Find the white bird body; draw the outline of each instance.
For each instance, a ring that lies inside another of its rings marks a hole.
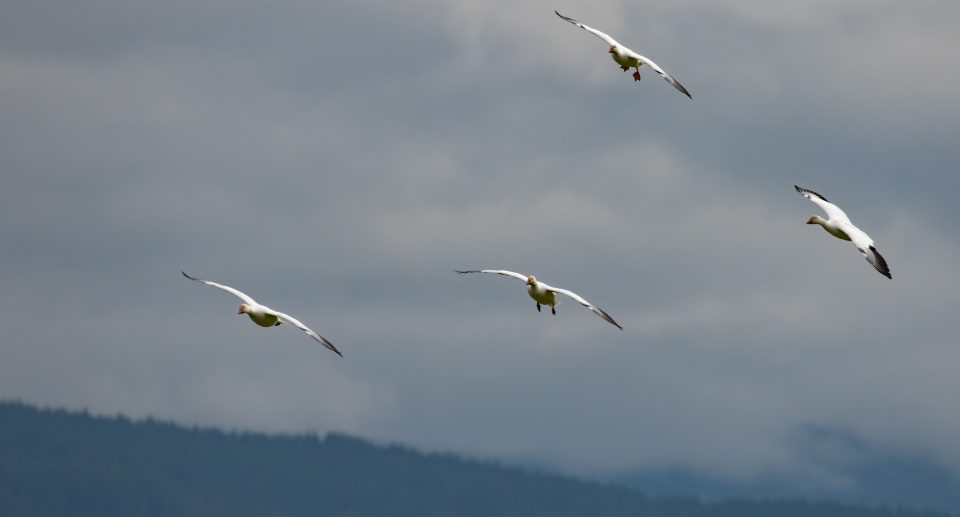
[[[518,279],[526,282],[528,295],[536,302],[537,311],[541,311],[541,305],[551,306],[551,313],[556,314],[555,308],[560,303],[556,294],[562,294],[571,298],[590,310],[608,322],[622,330],[624,329],[607,313],[573,292],[568,290],[554,287],[539,281],[532,275],[526,276],[515,272],[504,270],[456,270],[458,274],[475,273],[493,273]]]
[[[820,226],[827,232],[836,238],[852,242],[874,268],[883,275],[892,279],[889,268],[885,260],[876,249],[874,245],[874,240],[852,223],[846,213],[837,206],[829,202],[821,195],[811,190],[795,185],[796,191],[809,200],[821,207],[828,216],[828,220],[816,215],[812,216],[808,219],[807,224],[816,224]]]
[[[528,295],[538,303],[541,304],[553,307],[557,305],[558,303],[555,291],[550,290],[551,287],[541,282],[535,282],[528,285],[527,289]]]
[[[635,81],[640,81],[640,67],[648,66],[684,95],[692,99],[691,95],[684,86],[666,72],[652,60],[637,53],[623,45],[607,34],[584,24],[572,18],[567,17],[555,11],[560,18],[595,35],[604,41],[610,46],[608,51],[615,62],[625,71],[635,67],[636,71],[633,75]]]
[[[619,65],[629,68],[638,68],[644,66],[645,62],[645,58],[635,53],[631,50],[627,48],[619,46],[615,46],[610,54],[612,59]]]
[[[256,324],[263,327],[270,327],[279,325],[283,323],[273,310],[268,307],[260,305],[253,306],[245,305],[244,309],[238,313],[244,313]]]
[[[838,222],[834,221],[825,220],[818,216],[814,216],[814,224],[819,224],[826,231],[837,238],[848,241],[852,240],[848,233],[844,231],[844,230]]]
[[[342,356],[338,349],[329,341],[312,330],[294,317],[256,302],[253,298],[234,288],[222,284],[193,277],[181,271],[184,277],[197,282],[226,291],[240,298],[243,302],[239,307],[238,314],[245,314],[256,324],[262,327],[271,327],[280,325],[284,323],[288,323],[300,329],[310,337],[338,355]]]

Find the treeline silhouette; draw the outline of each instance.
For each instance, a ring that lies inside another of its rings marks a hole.
[[[482,516],[554,517],[575,516],[740,517],[765,516],[792,517],[849,517],[932,516],[944,514],[896,509],[873,509],[840,504],[799,501],[702,503],[692,498],[651,498],[635,490],[460,458],[450,454],[428,454],[397,446],[382,446],[340,434],[330,434],[322,439],[315,436],[275,436],[184,427],[151,420],[135,422],[122,417],[96,417],[83,413],[41,409],[15,402],[0,402],[0,516],[254,516],[459,517]]]

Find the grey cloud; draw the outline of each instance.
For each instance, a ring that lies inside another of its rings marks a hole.
[[[957,286],[953,158],[953,67],[943,67],[941,49],[956,46],[943,1],[932,11],[857,4],[782,13],[747,2],[693,9],[654,2],[646,12],[611,2],[592,7],[476,3],[434,4],[197,3],[137,4],[100,2],[81,13],[74,4],[19,5],[0,27],[0,150],[4,158],[0,210],[2,256],[0,397],[268,431],[344,430],[383,440],[498,457],[521,457],[582,473],[678,465],[743,480],[775,468],[827,486],[843,469],[818,462],[796,446],[796,431],[812,424],[848,430],[871,444],[940,457],[956,470],[960,463],[952,438],[960,424],[951,414]],[[792,192],[794,182],[814,188],[838,203],[873,237],[892,266],[894,281],[879,277],[852,247],[802,223],[817,208]],[[598,42],[554,18],[554,6],[604,28],[658,61],[691,88],[692,103],[654,76],[635,85],[610,62]],[[537,313],[517,281],[456,276],[453,268],[502,267],[530,273],[583,294],[625,324],[622,334],[570,301],[555,316]],[[230,296],[183,281],[179,269],[242,288],[258,299],[295,315],[338,345],[343,361],[288,328],[261,330],[237,317]],[[872,41],[898,58],[914,54],[931,81],[916,85],[908,74],[874,64]]]

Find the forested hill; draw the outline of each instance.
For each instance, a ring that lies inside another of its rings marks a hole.
[[[568,516],[744,517],[753,516],[867,517],[939,515],[930,513],[860,508],[835,504],[798,502],[747,502],[703,504],[691,499],[648,498],[636,491],[462,459],[451,455],[426,454],[400,447],[377,445],[334,433],[322,439],[311,436],[272,436],[187,428],[155,421],[135,422],[122,418],[105,418],[56,410],[41,410],[18,403],[0,403],[0,515],[7,516],[255,516],[381,516],[385,517]]]

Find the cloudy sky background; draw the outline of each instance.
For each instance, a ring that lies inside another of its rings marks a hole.
[[[659,468],[688,469],[729,480],[751,481],[776,473],[812,490],[841,490],[858,483],[843,474],[856,453],[810,429],[826,430],[960,473],[960,345],[956,321],[960,300],[956,141],[960,132],[959,3],[946,1],[671,2],[509,2],[119,1],[5,2],[0,19],[0,326],[0,398],[239,429],[292,432],[339,430],[378,440],[542,465],[587,476]],[[872,237],[892,268],[892,282],[877,274],[852,247],[803,222],[819,209],[793,192],[795,182],[836,201]],[[262,330],[235,315],[237,300],[179,277],[179,270],[234,286],[301,319],[343,350],[342,360],[289,328]],[[569,300],[556,315],[538,314],[519,281],[499,277],[454,275],[461,268],[507,268],[577,291],[625,325],[622,333]],[[554,9],[605,31],[663,66],[691,91],[691,102],[650,71],[636,84],[609,59],[603,42],[555,17]]]

